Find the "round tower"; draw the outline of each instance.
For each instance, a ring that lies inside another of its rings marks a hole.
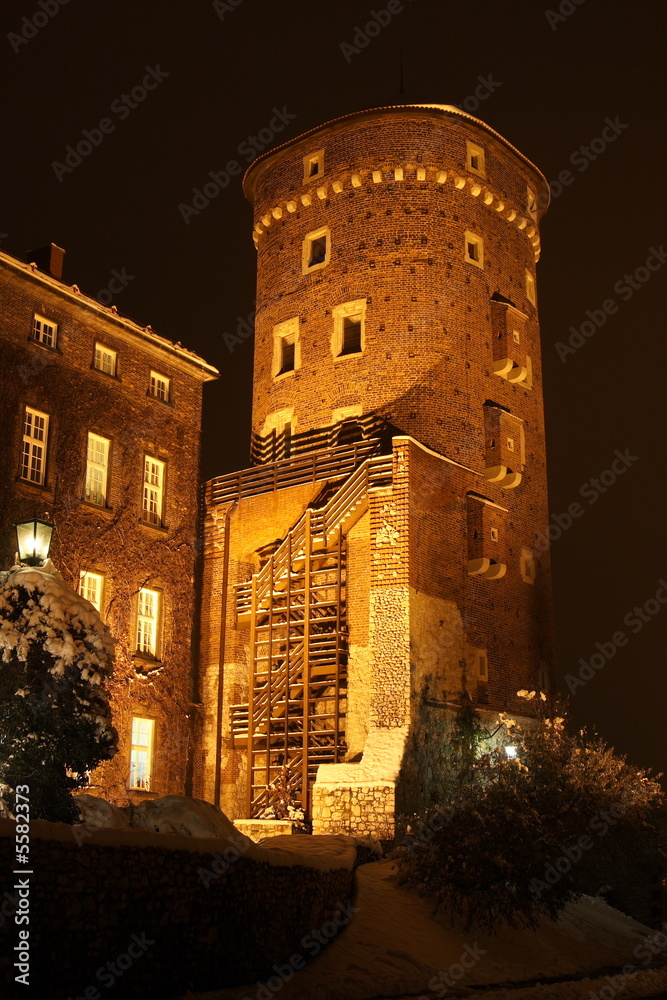
[[[531,426],[529,449],[541,457],[544,450],[535,273],[539,250],[538,220],[548,201],[549,186],[538,169],[493,129],[466,113],[446,105],[384,107],[352,114],[322,125],[256,159],[245,176],[245,192],[254,205],[254,238],[258,252],[257,306],[255,330],[253,433],[257,442],[283,430],[299,437],[303,449],[311,431],[315,448],[323,445],[315,431],[331,427],[330,444],[336,444],[336,427],[347,418],[375,418],[507,486],[518,483],[524,461],[503,454],[491,428],[507,410]]]

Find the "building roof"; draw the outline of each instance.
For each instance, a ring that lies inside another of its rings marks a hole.
[[[193,352],[184,347],[178,342],[174,342],[154,332],[150,325],[141,326],[132,320],[118,313],[115,306],[105,306],[91,296],[81,292],[76,284],[70,285],[46,272],[39,270],[35,263],[27,263],[0,249],[0,264],[48,287],[77,305],[94,313],[111,323],[134,335],[147,346],[159,347],[173,355],[193,369],[203,381],[211,381],[219,376],[218,369]]]
[[[284,150],[313,136],[320,132],[355,118],[371,117],[381,113],[391,112],[422,111],[429,110],[442,112],[445,116],[464,119],[497,139],[529,168],[543,184],[548,198],[550,194],[549,183],[540,170],[523,154],[499,133],[480,119],[452,105],[433,103],[418,103],[416,104],[395,104],[368,109],[350,113],[325,122],[267,151],[256,158],[247,169],[243,178],[243,189],[248,200],[252,200],[255,180],[255,172],[259,165],[263,165],[265,161]]]

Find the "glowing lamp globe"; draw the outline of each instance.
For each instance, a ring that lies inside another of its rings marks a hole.
[[[54,526],[36,517],[16,524],[17,539],[18,543],[19,559],[22,564],[36,566],[45,562],[48,557]]]

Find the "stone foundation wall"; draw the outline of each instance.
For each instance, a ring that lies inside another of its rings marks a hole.
[[[329,937],[350,918],[348,903],[353,892],[354,872],[353,856],[340,867],[276,866],[232,851],[225,862],[226,841],[151,834],[144,831],[98,831],[77,845],[73,834],[87,829],[47,823],[47,836],[35,835],[40,823],[35,823],[31,842],[30,943],[31,964],[29,990],[14,981],[13,957],[19,929],[12,918],[19,899],[14,894],[14,823],[0,820],[0,896],[4,903],[0,925],[0,997],[29,996],[53,1000],[81,998],[100,1000],[112,986],[114,997],[164,1000],[184,995],[190,988],[196,992],[255,982],[273,974],[273,968],[299,954],[304,962],[314,954],[307,946],[314,931]],[[157,846],[162,840],[178,847]]]
[[[395,785],[392,781],[387,783],[332,786],[320,786],[316,783],[313,787],[313,833],[324,834],[353,833],[358,836],[369,836],[382,841],[389,841],[394,839]]]

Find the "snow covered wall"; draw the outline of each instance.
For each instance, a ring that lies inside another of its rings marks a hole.
[[[86,997],[86,988],[95,987],[103,994],[112,981],[117,997],[165,998],[184,995],[188,988],[200,991],[257,981],[293,956],[312,957],[319,935],[330,939],[350,918],[357,849],[352,837],[311,837],[300,835],[273,838],[258,846],[241,834],[203,838],[138,829],[101,829],[92,825],[71,826],[34,821],[31,827],[31,866],[40,876],[32,881],[30,903],[31,995],[43,997]],[[0,955],[10,956],[17,937],[11,910],[15,823],[0,819],[0,868],[6,875],[0,893],[7,903],[0,921]],[[12,996],[13,970],[0,963],[0,996]],[[121,974],[111,974],[109,964]]]

